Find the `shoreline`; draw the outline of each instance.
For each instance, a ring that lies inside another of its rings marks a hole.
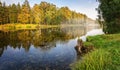
[[[73,63],[72,70],[114,70],[112,69],[117,70],[119,70],[120,66],[119,67],[120,63],[120,58],[119,60],[120,56],[120,47],[119,49],[120,41],[120,34],[106,34],[102,35],[90,36],[87,37],[87,41],[83,43],[88,46],[93,45],[95,48],[96,49],[88,53],[83,56],[83,60],[81,61],[80,61]]]
[[[0,30],[3,31],[11,31],[24,30],[29,30],[40,29],[53,28],[61,27],[62,28],[66,27],[79,26],[83,26],[80,24],[69,24],[68,26],[68,24],[54,25],[46,25],[32,24],[22,24],[20,23],[16,24],[18,23],[14,24],[10,23],[12,24],[8,24],[0,25]]]
[[[5,25],[0,25],[0,30],[3,31],[8,31],[17,30],[15,31],[20,30],[24,30],[22,29],[26,30],[29,30],[38,29],[51,28],[60,27],[60,25],[46,25],[32,24],[3,24]]]

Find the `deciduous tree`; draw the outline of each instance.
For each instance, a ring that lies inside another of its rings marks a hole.
[[[43,22],[44,14],[43,16],[44,13],[42,9],[41,9],[39,5],[35,4],[35,5],[32,10],[33,10],[33,15],[35,23],[39,24]]]
[[[26,0],[25,0],[24,5],[23,3],[22,8],[20,14],[18,16],[18,21],[22,23],[30,23],[30,9],[29,2]]]
[[[104,27],[102,28],[104,28],[104,32],[109,33],[116,33],[120,32],[119,29],[120,31],[120,0],[98,0],[100,3],[98,10],[98,11],[100,14],[101,16],[102,14],[102,18],[103,17],[105,22],[103,23]]]

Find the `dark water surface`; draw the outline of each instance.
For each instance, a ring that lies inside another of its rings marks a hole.
[[[75,45],[76,47],[77,41],[76,43],[77,39],[75,38],[79,37],[85,33],[84,28],[82,27],[66,27],[64,28],[52,28],[48,29],[30,30],[25,30],[13,31],[9,31],[3,32],[5,31],[0,31],[0,70],[71,70],[69,65],[77,60],[77,56],[76,51],[74,48]]]

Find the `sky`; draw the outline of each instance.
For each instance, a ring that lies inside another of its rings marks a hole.
[[[35,5],[33,4],[38,4],[42,1],[44,1],[55,4],[57,7],[61,7],[66,6],[70,8],[71,10],[85,14],[90,18],[94,19],[95,20],[96,19],[98,14],[97,15],[97,11],[94,9],[97,8],[99,3],[97,2],[95,1],[97,0],[28,0],[31,6]],[[6,3],[8,5],[13,3],[17,4],[19,1],[21,4],[25,1],[23,0],[1,0],[1,1]]]

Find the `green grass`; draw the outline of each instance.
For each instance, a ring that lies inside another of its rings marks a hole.
[[[73,70],[120,70],[120,34],[112,34],[108,35],[101,35],[90,37],[87,38],[87,42],[84,43],[87,45],[94,45],[95,49],[94,51],[90,52],[83,56],[83,59],[75,63],[72,67]]]

